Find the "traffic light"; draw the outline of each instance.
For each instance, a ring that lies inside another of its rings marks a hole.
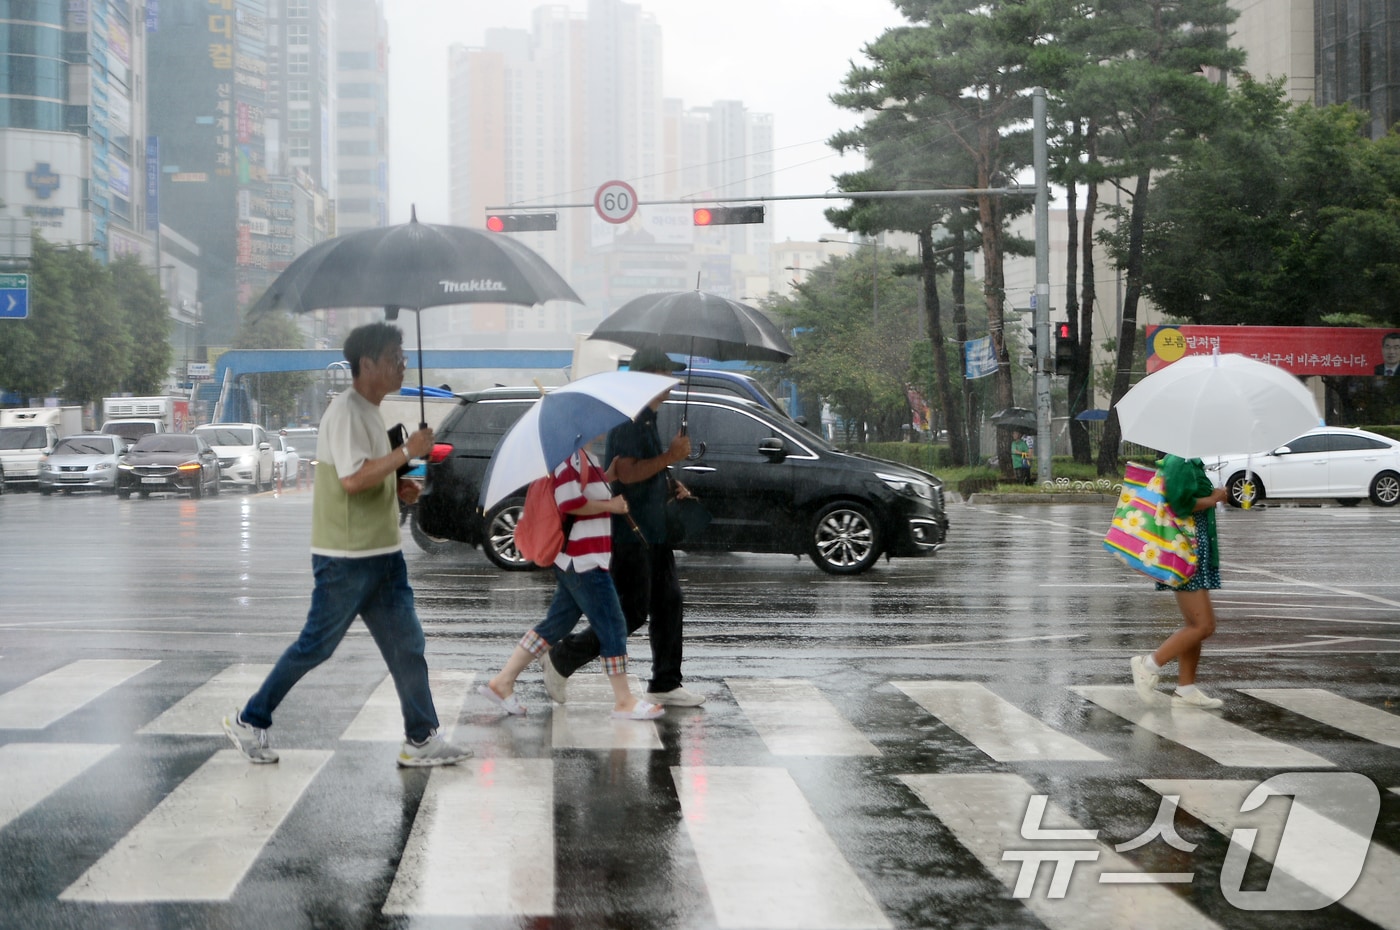
[[[557,212],[537,212],[535,213],[501,214],[488,214],[486,218],[486,229],[493,232],[553,231],[557,229]]]
[[[720,206],[696,208],[693,212],[693,225],[698,226],[711,226],[764,223],[765,208],[761,205],[743,205],[745,206],[728,207]]]
[[[1070,326],[1068,322],[1055,323],[1054,356],[1055,372],[1059,374],[1068,374],[1073,371],[1075,363],[1075,343],[1070,336]]]

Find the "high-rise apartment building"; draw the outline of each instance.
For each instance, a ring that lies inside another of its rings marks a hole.
[[[323,182],[335,200],[335,234],[389,225],[388,143],[388,40],[382,0],[336,0],[333,28],[335,53],[331,65],[331,93],[329,129],[330,171]],[[402,49],[401,54],[415,54],[413,49]]]
[[[1314,24],[1318,105],[1348,103],[1370,114],[1370,133],[1373,139],[1385,135],[1400,118],[1400,3],[1395,0],[1315,0]]]
[[[618,0],[591,0],[584,15],[556,5],[536,9],[530,30],[487,30],[482,47],[454,46],[449,59],[449,153],[452,222],[481,227],[488,208],[526,209],[557,204],[589,204],[600,185],[616,179],[631,184],[644,206],[626,223],[610,224],[586,207],[559,210],[558,231],[515,234],[558,268],[585,300],[585,306],[486,308],[452,312],[448,338],[497,332],[503,341],[563,339],[586,330],[627,299],[649,292],[693,288],[698,277],[705,290],[742,298],[755,274],[766,281],[770,227],[765,225],[694,228],[689,206],[657,201],[771,194],[773,133],[771,116],[751,113],[737,100],[687,110],[683,102],[663,96],[662,34],[656,19],[639,5]]]

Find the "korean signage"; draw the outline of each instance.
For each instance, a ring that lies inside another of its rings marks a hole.
[[[1385,374],[1387,365],[1395,366],[1395,359],[1385,359],[1385,345],[1389,343],[1391,355],[1400,358],[1400,329],[1328,327],[1215,326],[1195,325],[1162,325],[1146,327],[1147,352],[1146,369],[1149,374],[1187,355],[1208,355],[1214,352],[1241,354],[1282,368],[1296,375],[1319,375],[1348,376]]]

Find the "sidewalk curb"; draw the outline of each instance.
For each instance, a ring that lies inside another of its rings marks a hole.
[[[1116,505],[1120,496],[1115,493],[1085,492],[1006,493],[992,493],[978,492],[965,499],[963,503],[974,504],[1097,504]]]

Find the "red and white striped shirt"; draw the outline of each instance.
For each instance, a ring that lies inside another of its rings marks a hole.
[[[577,573],[596,569],[609,570],[611,550],[611,516],[607,511],[575,518],[564,547],[553,562],[555,566],[566,571],[572,566]],[[591,500],[609,500],[613,496],[604,477],[604,472],[589,458],[587,485],[581,485],[580,456],[588,454],[582,450],[563,462],[554,472],[554,489],[556,505],[565,518]]]

